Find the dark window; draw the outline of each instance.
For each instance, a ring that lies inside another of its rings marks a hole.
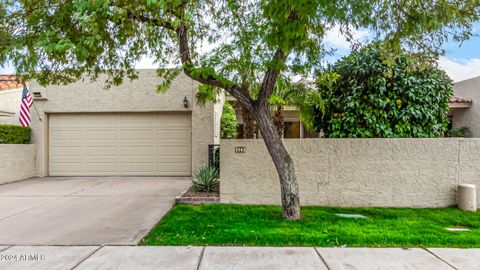
[[[300,138],[300,122],[285,122],[284,137],[285,138]]]

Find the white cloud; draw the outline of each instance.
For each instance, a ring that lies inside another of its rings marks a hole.
[[[446,71],[447,74],[451,77],[454,82],[456,82],[475,77],[480,75],[480,58],[462,59],[451,59],[446,57],[442,57],[438,62],[440,68]]]
[[[3,67],[0,67],[0,74],[14,74],[15,72],[15,70],[13,66],[8,63],[7,64],[7,65]]]
[[[345,37],[341,32],[339,26],[335,26],[331,28],[333,29],[328,30],[325,36],[325,40],[328,46],[333,48],[340,49],[350,49],[351,42],[350,44]],[[363,29],[359,30],[355,28],[352,32],[352,36],[355,41],[365,41],[365,40],[370,38],[371,37],[371,33],[367,30]]]

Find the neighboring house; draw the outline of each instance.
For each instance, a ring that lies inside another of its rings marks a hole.
[[[454,84],[454,90],[456,102],[451,103],[451,112],[452,126],[455,128],[467,127],[469,130],[467,137],[480,137],[480,76],[477,77],[458,82]]]
[[[7,75],[0,75],[0,123],[7,124],[18,124],[18,115],[20,106],[20,102],[22,93],[22,84],[17,81],[16,77]]]
[[[156,87],[161,81],[154,70],[139,70],[139,79],[132,81],[126,80],[122,85],[104,89],[104,78],[100,78],[98,82],[82,81],[67,85],[42,87],[31,81],[29,88],[34,98],[34,103],[38,111],[38,116],[35,108],[31,107],[32,131],[32,143],[36,145],[36,175],[41,176],[106,176],[128,175],[133,176],[191,176],[194,171],[208,162],[208,144],[219,144],[219,125],[223,101],[216,104],[197,105],[195,97],[198,84],[184,75],[180,75],[172,84],[170,90],[163,94],[155,93]],[[0,108],[5,107],[8,112],[17,112],[20,106],[21,90],[16,98],[9,100],[0,99]],[[0,123],[12,123],[11,118],[0,117]],[[19,124],[16,116],[14,123]]]

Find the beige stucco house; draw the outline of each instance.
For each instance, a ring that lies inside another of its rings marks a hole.
[[[467,127],[469,131],[468,130],[467,137],[480,137],[480,76],[477,77],[458,82],[454,84],[454,91],[457,98],[453,107],[451,101],[451,110],[452,126],[455,128]]]
[[[98,82],[82,81],[67,85],[42,87],[31,81],[29,87],[34,99],[35,108],[31,107],[32,129],[32,143],[36,146],[35,163],[36,176],[81,176],[85,175],[100,176],[117,175],[148,176],[190,176],[194,171],[208,162],[208,145],[220,143],[219,125],[223,104],[222,99],[216,104],[197,105],[195,96],[198,84],[184,75],[180,75],[172,84],[170,90],[163,94],[155,93],[156,87],[161,81],[154,70],[138,70],[139,79],[132,81],[126,81],[121,85],[104,90],[104,79],[100,78]],[[19,124],[17,112],[19,108],[22,90],[18,88],[0,92],[0,124]]]

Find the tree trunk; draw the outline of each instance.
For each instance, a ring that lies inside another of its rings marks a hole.
[[[243,138],[246,139],[251,139],[255,138],[256,130],[256,126],[253,118],[249,112],[246,108],[240,104],[239,103],[241,115],[243,120]]]
[[[271,118],[268,106],[263,107],[265,108],[255,109],[254,115],[258,126],[262,134],[263,139],[275,165],[279,177],[281,188],[282,213],[283,217],[289,220],[296,220],[300,219],[300,214],[299,191],[293,161],[285,148],[281,138],[278,133]]]
[[[274,121],[274,124],[280,137],[283,138],[284,130],[285,127],[283,114],[282,111],[282,106],[277,106],[277,109],[275,113],[273,121]]]

